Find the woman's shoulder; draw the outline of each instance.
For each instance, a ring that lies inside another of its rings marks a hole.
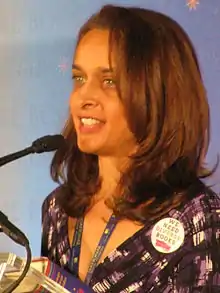
[[[220,231],[220,198],[217,193],[208,188],[204,188],[202,192],[198,194],[183,206],[180,212],[179,222],[182,222],[184,230],[185,238],[183,246],[177,251],[177,255],[179,255],[181,260],[177,261],[179,267],[186,267],[181,271],[178,272],[178,281],[181,288],[188,277],[187,284],[194,286],[200,286],[205,292],[219,292],[220,289],[219,274],[220,238],[219,239]],[[189,272],[194,272],[194,278]],[[211,291],[206,291],[209,287]],[[215,275],[216,279],[211,277]]]
[[[47,222],[49,220],[52,222],[56,223],[62,219],[60,218],[66,218],[66,216],[67,216],[60,203],[59,199],[63,192],[63,188],[64,187],[60,186],[56,188],[44,199],[44,200],[42,204],[42,222],[44,222],[47,218]]]
[[[42,232],[41,255],[47,257],[51,260],[56,262],[58,264],[63,263],[62,258],[64,254],[64,261],[66,258],[65,253],[68,248],[68,229],[67,225],[68,217],[64,210],[59,202],[59,197],[63,195],[62,189],[62,185],[52,191],[44,200],[42,206]]]
[[[159,270],[158,277],[161,283],[165,282],[164,275],[168,274],[171,279],[175,282],[179,292],[185,292],[186,285],[191,288],[199,288],[205,292],[220,292],[219,260],[220,254],[220,198],[217,193],[208,188],[204,187],[199,193],[195,193],[180,207],[172,210],[157,222],[153,223],[150,228],[144,236],[145,249],[149,252],[155,263],[158,263],[163,258],[165,262],[164,267]],[[209,288],[214,291],[205,291]],[[211,277],[215,275],[216,279]]]
[[[161,247],[161,251],[165,253],[166,249],[172,250],[172,245],[176,246],[179,242],[180,244],[178,251],[184,251],[186,247],[191,251],[196,249],[201,245],[205,247],[213,248],[215,243],[220,242],[220,198],[218,194],[205,186],[199,191],[201,192],[192,193],[190,198],[180,206],[171,210],[166,214],[150,223],[145,225],[141,233],[145,240],[145,244],[147,243],[145,238],[147,237],[149,243],[153,244],[152,249],[156,247],[153,245],[157,242],[164,247]],[[220,251],[220,245],[218,249]]]
[[[190,232],[196,232],[199,226],[205,228],[204,225],[205,225],[207,229],[207,225],[213,225],[214,222],[220,221],[220,199],[219,195],[208,187],[204,187],[198,194],[196,194],[179,209],[175,212],[180,213],[180,218],[184,225],[186,227],[191,230],[196,230]]]

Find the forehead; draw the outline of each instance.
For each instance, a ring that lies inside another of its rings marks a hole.
[[[73,64],[76,64],[85,69],[94,69],[100,67],[109,67],[109,32],[106,30],[102,30],[94,29],[86,34],[80,41],[76,49],[74,60]]]

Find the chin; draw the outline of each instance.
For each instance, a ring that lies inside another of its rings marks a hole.
[[[92,146],[85,144],[78,144],[78,147],[81,152],[88,154],[93,154],[97,155],[99,152],[99,147]]]
[[[108,150],[101,146],[96,146],[92,145],[94,146],[83,145],[79,144],[78,147],[81,152],[88,154],[100,156],[109,156],[110,154],[110,152]]]

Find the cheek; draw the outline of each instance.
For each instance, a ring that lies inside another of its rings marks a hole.
[[[133,141],[134,135],[129,126],[129,125],[124,109],[122,105],[120,105],[120,106],[114,109],[114,111],[112,111],[111,122],[112,122],[111,125],[112,130],[115,134],[118,133],[119,139],[123,137],[125,139],[132,139]]]
[[[116,112],[112,112],[111,119],[108,120],[111,122],[112,129],[115,133],[116,131],[120,133],[124,132],[126,133],[130,132],[128,124],[125,116],[123,111],[114,111]]]
[[[70,105],[74,104],[75,100],[75,95],[72,91],[69,97],[69,105],[72,106]]]
[[[73,112],[78,108],[77,104],[77,100],[75,94],[73,93],[71,93],[69,99],[69,106],[71,113],[75,113]]]
[[[121,127],[126,128],[127,128],[128,122],[127,124],[127,120],[126,118],[124,109],[122,104],[120,102],[112,108],[112,121],[114,121],[114,124],[118,125],[118,127],[123,128]]]

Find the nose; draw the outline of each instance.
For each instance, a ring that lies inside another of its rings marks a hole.
[[[83,99],[81,102],[81,106],[80,104],[81,109],[91,109],[95,108],[99,105],[98,101],[97,101],[94,99]]]
[[[98,107],[100,103],[99,104],[100,96],[100,89],[98,84],[93,81],[89,81],[91,82],[88,82],[82,87],[78,93],[79,94],[80,106],[83,109],[90,109]]]

